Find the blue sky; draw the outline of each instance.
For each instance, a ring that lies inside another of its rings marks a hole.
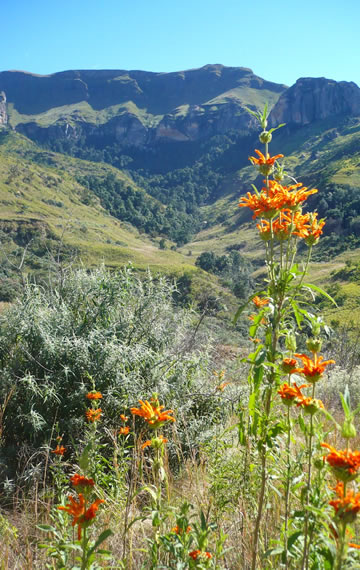
[[[18,69],[40,74],[46,74],[69,69],[138,69],[161,72],[175,71],[199,67],[209,63],[220,63],[225,65],[249,67],[258,75],[272,81],[291,85],[300,77],[316,77],[323,76],[337,80],[353,81],[360,85],[359,45],[360,0],[256,0],[82,0],[1,0],[0,71]]]

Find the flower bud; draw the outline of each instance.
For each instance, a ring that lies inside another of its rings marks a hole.
[[[309,338],[306,342],[306,343],[308,350],[314,354],[320,352],[322,345],[322,340],[318,338]]]
[[[352,419],[345,419],[344,423],[343,424],[341,433],[344,438],[348,439],[356,437],[357,434],[355,426],[351,420]]]
[[[260,133],[259,138],[260,142],[264,144],[269,143],[271,142],[272,138],[272,134],[268,131],[265,130]]]
[[[284,178],[285,174],[284,169],[284,167],[279,165],[280,164],[276,163],[274,172],[273,177],[277,182],[281,182]]]

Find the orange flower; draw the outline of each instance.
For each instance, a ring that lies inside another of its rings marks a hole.
[[[256,149],[255,150],[259,158],[251,157],[249,157],[249,159],[253,164],[258,165],[262,165],[266,164],[269,165],[273,165],[278,158],[283,158],[284,155],[280,154],[270,157],[269,153],[268,152],[265,159],[265,157],[262,152]]]
[[[340,481],[346,482],[354,479],[357,477],[360,466],[360,452],[356,451],[352,452],[351,449],[345,450],[338,450],[326,443],[321,443],[321,447],[327,448],[330,452],[326,458],[334,473],[336,478]]]
[[[256,307],[260,308],[268,304],[269,303],[269,299],[265,298],[263,299],[258,296],[254,296],[252,299],[252,301],[255,305]]]
[[[99,421],[102,414],[102,409],[100,408],[96,408],[98,409],[90,409],[86,410],[85,414],[88,421],[93,423],[94,422]]]
[[[353,548],[360,549],[360,545],[353,543],[349,542],[348,545],[348,546]]]
[[[216,386],[216,390],[221,391],[223,391],[224,390],[226,386],[230,384],[230,382],[222,382],[220,385]]]
[[[103,398],[103,397],[101,393],[94,390],[90,392],[86,395],[87,400],[88,399],[91,400],[98,400]]]
[[[354,521],[358,512],[360,511],[360,493],[355,494],[353,490],[347,490],[345,497],[344,494],[344,482],[338,482],[334,490],[339,498],[329,501],[329,504],[334,507],[337,516],[343,520],[350,523]]]
[[[254,195],[248,192],[247,197],[243,197],[242,196],[240,200],[244,203],[239,202],[239,207],[248,207],[254,212],[253,219],[260,215],[268,219],[273,218],[276,214],[280,206],[279,199],[270,195],[266,192],[262,192],[258,195]]]
[[[308,384],[303,384],[299,388],[295,382],[293,386],[291,386],[287,383],[284,383],[278,391],[278,393],[282,399],[285,404],[290,405],[299,401],[303,399],[304,397],[301,391],[302,388],[308,387]]]
[[[305,413],[312,415],[316,413],[319,409],[324,409],[324,405],[322,401],[318,399],[316,399],[309,397],[302,397],[302,399],[298,401],[297,406],[298,407],[300,406],[304,408]]]
[[[52,453],[61,456],[63,456],[66,450],[67,449],[63,446],[58,444],[56,448],[53,451],[52,449]]]
[[[120,419],[125,423],[127,422],[129,418],[125,415],[124,414],[120,414]]]
[[[189,552],[189,556],[194,560],[197,560],[198,558],[206,560],[207,559],[211,559],[212,557],[212,555],[208,552],[204,552],[200,550],[195,550],[191,552]]]
[[[105,502],[105,501],[101,499],[96,499],[92,504],[85,512],[83,516],[85,522],[86,521],[90,521],[95,518],[96,514],[97,511],[100,504]]]
[[[144,420],[148,423],[150,427],[155,429],[161,426],[165,423],[169,421],[175,422],[175,418],[174,418],[169,415],[174,413],[173,410],[169,410],[163,411],[164,405],[159,406],[157,401],[153,401],[151,402],[139,400],[141,408],[135,408],[135,407],[130,410],[133,415],[137,415],[144,418]]]
[[[83,526],[88,522],[95,518],[98,507],[105,500],[97,499],[86,511],[85,506],[85,499],[82,493],[79,493],[78,497],[78,501],[73,497],[69,495],[69,503],[64,506],[58,506],[58,510],[63,510],[73,517],[72,526],[78,525],[78,540],[82,539],[81,538],[81,531]]]
[[[84,486],[84,487],[88,486],[92,487],[96,484],[92,478],[87,478],[76,473],[70,479],[71,483],[75,486]]]
[[[306,200],[309,196],[318,192],[317,188],[308,190],[306,187],[302,187],[302,183],[298,183],[293,185],[287,186],[283,186],[275,181],[269,181],[269,185],[277,188],[278,194],[278,198],[282,208],[286,208],[292,210],[297,209],[300,204]]]
[[[163,437],[164,436],[160,435],[159,436],[150,440],[145,441],[142,445],[141,448],[144,449],[150,446],[155,448],[159,448],[168,443],[168,439]]]
[[[314,383],[318,381],[321,377],[324,372],[326,367],[331,364],[335,364],[334,360],[323,361],[323,357],[316,354],[314,354],[314,360],[311,360],[307,355],[303,354],[295,354],[294,356],[301,359],[303,362],[303,368],[295,368],[294,371],[296,373],[303,374],[309,382]]]
[[[305,237],[305,243],[309,246],[316,244],[322,234],[322,229],[326,223],[324,219],[317,220],[317,212],[313,213],[309,214],[309,218],[310,226]]]
[[[130,427],[128,426],[124,426],[126,427],[121,427],[119,431],[119,435],[127,435],[130,431]]]
[[[177,525],[171,529],[171,533],[172,532],[176,534],[179,535],[183,534],[183,529]],[[186,531],[184,532],[188,533],[192,530],[190,526],[187,526]]]
[[[292,358],[284,358],[281,365],[282,371],[287,374],[292,374],[297,364],[297,363],[296,359]]]

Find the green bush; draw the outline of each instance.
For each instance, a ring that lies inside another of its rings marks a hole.
[[[86,403],[85,395],[92,387],[92,379],[104,396],[102,403],[104,414],[103,426],[112,429],[119,425],[119,414],[141,399],[149,399],[153,392],[157,392],[162,403],[175,410],[177,421],[173,428],[177,431],[177,439],[184,447],[193,445],[205,438],[211,428],[212,416],[212,401],[206,382],[210,342],[194,335],[193,326],[194,314],[190,310],[174,307],[172,295],[175,287],[163,278],[154,279],[150,273],[140,279],[129,267],[115,274],[101,268],[90,272],[83,269],[73,270],[67,274],[61,285],[45,288],[35,284],[26,286],[22,297],[0,316],[0,402],[4,403],[10,393],[11,397],[6,408],[2,428],[2,462],[15,466],[21,451],[28,458],[34,449],[50,443],[55,423],[64,438],[64,444],[70,447],[77,444],[82,436]]]

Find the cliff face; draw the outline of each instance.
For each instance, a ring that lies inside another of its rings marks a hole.
[[[283,123],[289,125],[296,125],[303,126],[313,122],[337,115],[348,115],[353,116],[360,115],[360,89],[355,83],[349,82],[338,82],[323,78],[301,78],[281,95],[271,112],[270,121],[272,125]]]
[[[250,131],[255,127],[255,120],[246,110],[245,106],[255,109],[264,105],[268,99],[273,105],[286,86],[265,81],[246,68],[225,67],[221,65],[208,65],[199,69],[170,73],[155,73],[140,71],[108,70],[100,71],[69,71],[46,76],[40,76],[18,71],[0,73],[0,88],[6,92],[8,100],[21,117],[20,122],[17,114],[15,129],[30,137],[42,142],[58,136],[67,137],[91,137],[94,144],[117,142],[124,145],[145,146],[155,142],[190,141],[226,132],[231,129]]]
[[[6,96],[4,92],[2,92],[4,91],[0,92],[0,125],[6,125],[8,121],[7,111],[6,104]]]

